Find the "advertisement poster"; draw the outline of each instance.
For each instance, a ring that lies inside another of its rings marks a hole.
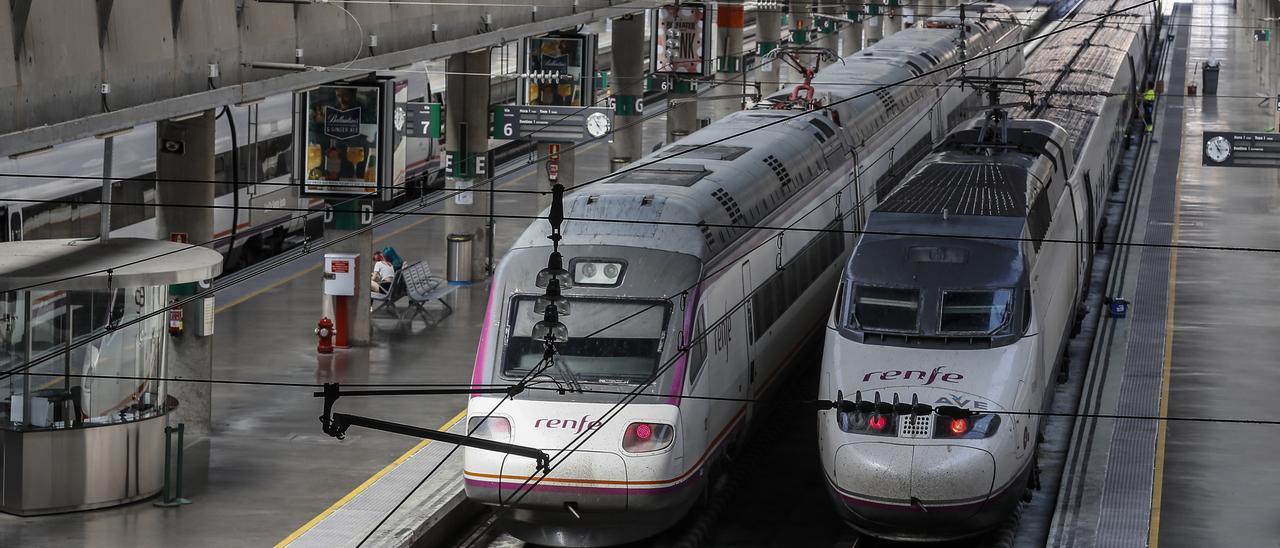
[[[583,106],[585,85],[584,75],[590,71],[584,68],[586,39],[582,36],[550,36],[528,38],[528,50],[527,71],[535,76],[528,79],[526,105],[562,106]]]
[[[709,25],[706,6],[697,4],[663,5],[654,11],[654,48],[652,58],[652,72],[657,73],[689,75],[702,75],[706,73],[710,52]]]
[[[326,85],[305,93],[305,134],[304,193],[343,195],[371,193],[378,191],[379,137],[379,105],[381,90],[379,86]]]

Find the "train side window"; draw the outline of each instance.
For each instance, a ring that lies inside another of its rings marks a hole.
[[[23,218],[21,210],[14,210],[9,217],[9,227],[10,241],[22,241],[24,232],[23,225]]]
[[[692,342],[688,351],[689,360],[687,377],[689,385],[693,385],[697,380],[706,359],[705,318],[704,309],[699,309],[694,331],[691,338]]]

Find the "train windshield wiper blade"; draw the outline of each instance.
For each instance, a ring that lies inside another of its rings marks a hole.
[[[578,376],[567,363],[564,359],[557,359],[553,357],[552,359],[555,366],[563,372],[565,379],[572,390],[579,392],[583,392],[582,383]]]

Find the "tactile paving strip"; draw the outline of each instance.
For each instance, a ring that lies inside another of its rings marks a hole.
[[[409,533],[410,527],[394,519],[382,520],[390,514],[416,489],[424,484],[422,479],[430,475],[432,480],[446,480],[460,482],[460,477],[444,478],[446,474],[458,477],[459,471],[442,466],[452,453],[454,459],[460,460],[462,453],[453,451],[457,446],[441,442],[430,442],[403,462],[379,478],[372,484],[289,544],[290,548],[314,547],[327,548],[342,546],[356,546],[369,537],[364,546],[396,544],[379,532],[373,531],[382,523],[381,529],[393,528],[400,533]],[[458,421],[448,431],[460,434],[465,432],[465,421]],[[438,489],[438,493],[452,493],[458,490]]]
[[[1106,472],[1095,547],[1131,547],[1146,545],[1150,524],[1157,422],[1149,420],[1118,420],[1115,426]],[[1137,290],[1131,311],[1131,323],[1124,374],[1116,414],[1153,416],[1159,413],[1166,323],[1170,253],[1168,248],[1143,248],[1139,269]],[[1183,123],[1183,96],[1175,93],[1164,96],[1163,119],[1159,137],[1162,149],[1154,177],[1145,242],[1155,244],[1171,244],[1176,195],[1176,182]],[[1185,89],[1185,71],[1189,34],[1184,29],[1175,37],[1166,90]],[[1175,19],[1186,20],[1190,15],[1191,4],[1177,4],[1174,13]]]

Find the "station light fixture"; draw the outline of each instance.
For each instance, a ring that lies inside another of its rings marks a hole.
[[[8,155],[11,160],[18,160],[26,158],[50,151],[54,148],[51,144],[46,146]]]
[[[129,133],[133,130],[133,126],[130,126],[101,133],[95,134],[95,138],[100,139],[104,139],[118,137]]]

